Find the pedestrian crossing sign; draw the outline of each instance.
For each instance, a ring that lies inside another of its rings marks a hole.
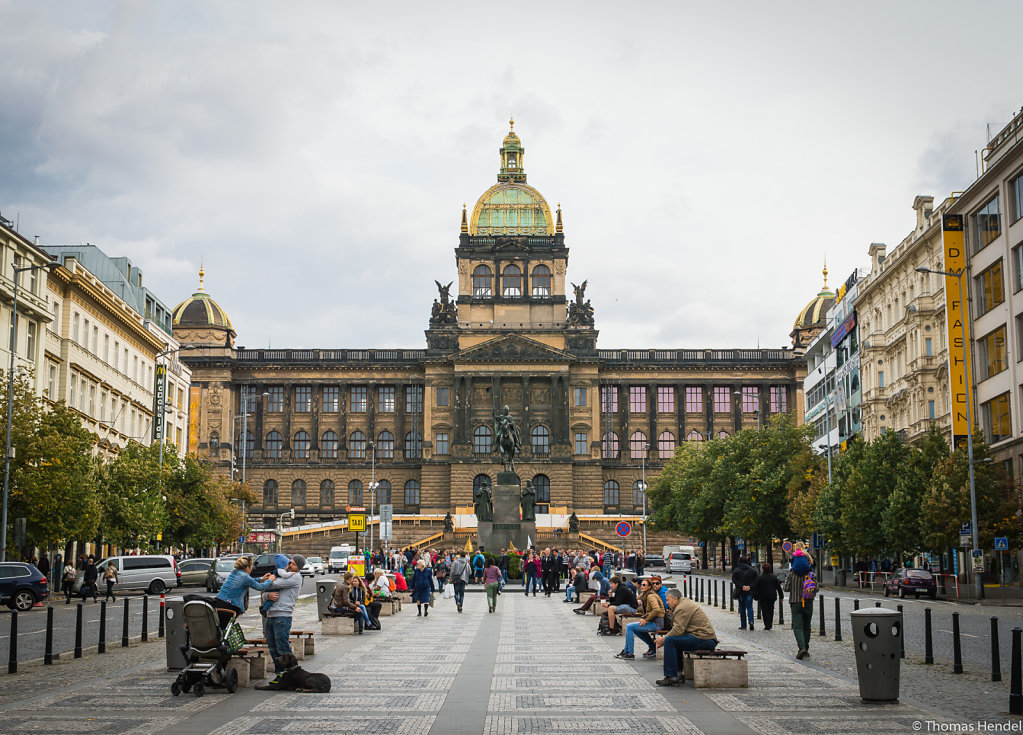
[[[1009,547],[1008,546],[1008,537],[995,537],[995,551],[1007,551]]]

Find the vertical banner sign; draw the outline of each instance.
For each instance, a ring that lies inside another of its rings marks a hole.
[[[155,371],[154,396],[154,409],[153,434],[152,438],[154,442],[160,443],[164,442],[165,420],[166,384],[166,374],[167,368],[165,364],[158,364]]]
[[[191,386],[189,394],[189,436],[188,453],[193,456],[197,456],[197,449],[199,441],[199,420],[200,410],[201,388],[198,386]]]
[[[972,401],[971,389],[972,375],[969,345],[970,333],[967,306],[963,298],[969,283],[963,283],[960,291],[960,279],[945,275],[946,322],[949,363],[949,381],[951,396],[952,429],[954,447],[964,443],[968,434],[967,401]],[[944,257],[944,270],[948,272],[961,272],[966,279],[966,264],[964,234],[964,216],[945,214],[942,219],[942,226]]]

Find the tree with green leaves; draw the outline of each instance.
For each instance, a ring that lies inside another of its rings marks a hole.
[[[246,485],[233,482],[226,477],[216,473],[210,464],[199,462],[192,456],[179,457],[173,444],[164,448],[164,462],[168,469],[165,487],[167,501],[167,525],[164,537],[164,542],[187,548],[203,549],[225,544],[237,538],[241,531],[241,501],[251,504],[256,498]]]
[[[157,542],[167,523],[167,508],[163,482],[164,476],[159,463],[159,444],[145,446],[132,442],[122,449],[115,459],[102,467],[99,479],[99,485],[102,513],[99,532],[104,541],[125,548],[140,548],[148,550],[159,547]]]
[[[881,522],[886,548],[898,559],[926,549],[923,540],[923,515],[921,511],[925,494],[928,490],[935,467],[949,455],[949,446],[937,425],[932,424],[924,437],[912,450],[906,467],[900,472],[882,515]]]

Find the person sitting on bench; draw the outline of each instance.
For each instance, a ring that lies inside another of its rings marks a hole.
[[[610,592],[607,611],[609,628],[612,633],[616,633],[620,622],[616,618],[616,612],[623,615],[636,613],[638,609],[638,602],[636,596],[617,574],[610,578]]]
[[[573,603],[575,600],[575,595],[578,594],[581,596],[581,592],[586,589],[588,581],[584,570],[581,566],[577,566],[575,575],[572,584],[566,588],[566,596],[565,603]]]
[[[364,606],[359,604],[353,599],[351,584],[355,575],[351,572],[346,572],[341,583],[335,587],[332,596],[331,603],[328,607],[328,611],[335,614],[359,619],[359,633],[363,632],[364,628],[371,626],[369,615]]]
[[[597,584],[597,594],[591,595],[589,598],[581,607],[572,609],[576,614],[585,615],[588,611],[595,601],[607,599],[610,592],[610,587],[609,583],[600,570],[596,568],[590,578],[590,585]]]
[[[697,602],[682,597],[680,590],[670,588],[666,594],[669,608],[672,614],[672,627],[667,635],[656,638],[655,647],[664,647],[664,678],[656,681],[658,686],[679,686],[686,680],[680,669],[680,653],[684,651],[709,650],[713,651],[717,646],[716,633],[707,615]]]

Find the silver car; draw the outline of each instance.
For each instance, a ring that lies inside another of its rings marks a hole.
[[[215,560],[211,558],[192,558],[183,560],[178,563],[178,569],[181,573],[181,586],[197,586],[204,585],[211,565]]]
[[[103,575],[108,565],[112,565],[118,570],[118,580],[114,590],[142,590],[154,595],[163,593],[167,590],[181,585],[181,573],[173,556],[167,555],[136,555],[110,557],[102,559],[95,564],[98,575],[99,592],[103,589]],[[84,569],[77,573],[72,591],[79,594],[84,576]]]
[[[219,558],[210,566],[207,573],[205,585],[207,592],[218,592],[226,579],[234,569],[237,557]]]

